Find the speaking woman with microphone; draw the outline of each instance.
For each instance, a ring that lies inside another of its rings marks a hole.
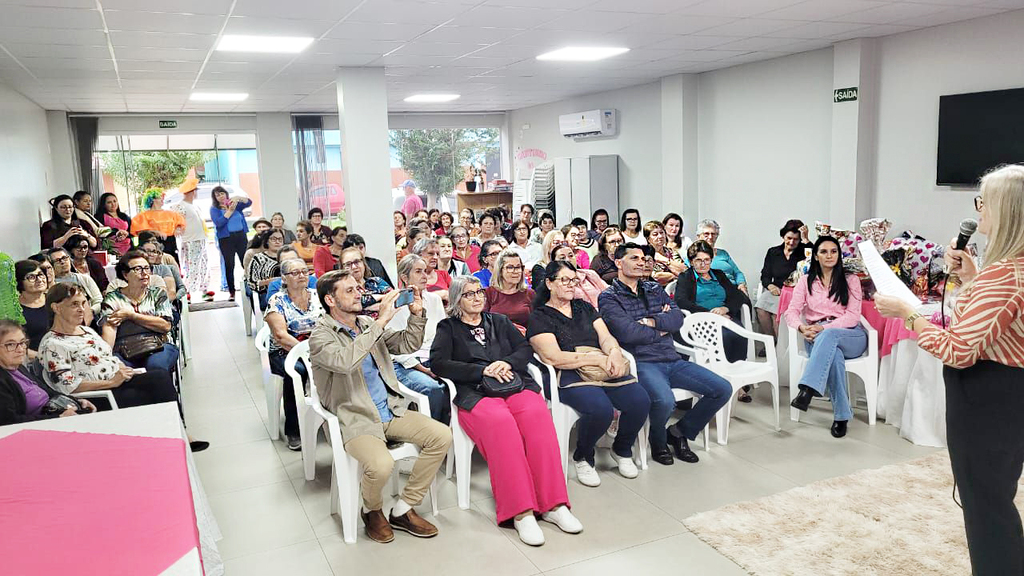
[[[981,271],[967,254],[951,246],[944,259],[964,283],[954,302],[953,320],[947,331],[931,324],[909,305],[891,297],[876,295],[875,303],[882,316],[904,318],[909,329],[919,333],[918,345],[945,363],[943,372],[945,384],[947,441],[954,479],[959,488],[974,576],[1024,574],[1024,533],[1014,498],[1024,462],[1024,356],[1024,165],[1009,165],[994,170],[981,179],[981,195],[974,201],[980,214],[978,230],[989,238]]]

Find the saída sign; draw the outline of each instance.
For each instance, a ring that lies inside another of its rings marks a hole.
[[[834,89],[834,103],[839,103],[843,102],[856,101],[858,98],[858,87],[849,87],[851,88]]]

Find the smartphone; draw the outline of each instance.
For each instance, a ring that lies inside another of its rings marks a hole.
[[[399,308],[410,304],[414,301],[414,297],[412,289],[404,289],[401,293],[395,302],[395,308]]]
[[[146,373],[146,368],[142,367],[139,368],[134,368],[133,367],[132,372],[137,375]]]

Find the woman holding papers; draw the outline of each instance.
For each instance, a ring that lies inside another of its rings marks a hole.
[[[826,390],[833,404],[834,422],[831,427],[831,433],[836,439],[845,436],[852,413],[848,394],[845,358],[859,358],[865,352],[868,340],[866,332],[860,323],[862,295],[860,282],[855,275],[844,273],[841,249],[836,238],[822,235],[814,244],[812,261],[808,273],[800,278],[795,287],[791,303],[784,316],[789,327],[798,331],[803,336],[809,358],[804,372],[799,381],[799,393],[790,405],[805,412],[812,399],[821,396]]]
[[[1024,462],[1024,430],[1019,423],[1024,409],[1024,165],[1008,165],[991,172],[981,179],[981,193],[974,202],[980,214],[978,231],[988,237],[986,252],[980,272],[969,255],[951,245],[944,259],[963,284],[954,301],[953,319],[948,331],[935,326],[901,299],[878,295],[874,301],[883,316],[904,318],[908,328],[919,334],[918,346],[943,361],[946,396],[947,443],[955,483],[959,488],[974,576],[1024,574],[1024,532],[1014,498]]]

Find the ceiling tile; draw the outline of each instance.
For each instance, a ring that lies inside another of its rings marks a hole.
[[[153,31],[210,34],[216,34],[220,29],[223,23],[222,19],[205,15],[193,14],[181,14],[162,12],[155,12],[116,10],[104,10],[104,16],[109,30],[137,31]]]
[[[687,36],[680,36],[651,45],[649,48],[655,49],[676,50],[696,50],[715,47],[727,43],[736,41],[736,37],[720,36],[707,36],[689,35]]]
[[[224,34],[286,36],[306,36],[315,38],[321,36],[333,26],[335,22],[328,20],[309,20],[278,18],[269,18],[254,16],[232,16],[224,29]],[[217,21],[218,29],[221,23]]]
[[[707,0],[681,8],[676,12],[682,14],[711,16],[718,16],[744,18],[754,16],[796,4],[804,0]]]
[[[787,45],[792,44],[792,39],[784,38],[754,37],[750,37],[731,42],[717,47],[718,49],[729,50],[747,50],[751,51],[770,50]]]
[[[895,25],[875,25],[832,36],[831,39],[836,42],[849,39],[875,37],[906,32],[917,29],[919,27]]]
[[[395,53],[406,55],[429,56],[456,57],[476,52],[487,47],[487,44],[479,44],[467,42],[463,43],[459,42],[445,43],[423,42],[412,42],[404,45]]]
[[[803,23],[799,21],[787,20],[779,20],[756,18],[745,18],[727,24],[706,29],[701,31],[701,35],[732,36],[747,37],[764,35],[773,32],[793,27]]]
[[[39,57],[44,58],[109,58],[109,49],[105,44],[93,46],[85,45],[68,45],[28,43],[8,43],[3,45],[17,58]]]
[[[4,6],[3,11],[4,20],[9,23],[21,26],[72,29],[83,29],[102,30],[102,21],[98,11],[94,7],[89,9],[78,9],[30,6]]]
[[[671,12],[696,4],[702,3],[705,0],[630,0],[628,3],[621,0],[600,0],[596,3],[588,6],[588,9],[651,14],[665,14]]]
[[[867,25],[851,23],[821,22],[810,23],[778,31],[765,34],[764,36],[797,39],[814,39],[825,38],[865,28]]]
[[[374,26],[368,26],[364,24],[343,22],[330,30],[326,38],[357,40],[396,41],[409,41],[432,29],[432,25],[414,24],[391,24],[385,23]]]
[[[346,18],[346,22],[356,22],[377,24],[382,23],[415,24],[426,24],[437,25],[445,23],[466,10],[464,6],[407,0],[374,0],[364,3]]]
[[[115,52],[117,47],[138,47],[199,49],[208,51],[212,48],[217,36],[213,34],[172,33],[157,31],[112,31],[110,32],[111,42],[115,47]]]
[[[486,44],[502,41],[522,33],[520,29],[494,27],[464,26],[445,25],[432,30],[421,36],[416,40],[427,42],[471,41]]]
[[[332,23],[339,20],[348,14],[364,0],[303,0],[296,2],[290,2],[279,0],[238,0],[233,15],[251,17],[292,19],[309,20],[322,20]]]
[[[650,16],[645,20],[627,27],[624,31],[635,32],[648,32],[658,34],[690,34],[733,22],[738,19],[731,17],[703,16],[669,14],[662,16]]]
[[[899,21],[895,24],[906,25],[910,25],[922,27],[930,27],[965,20],[994,15],[1006,10],[998,8],[963,7],[961,8],[954,8],[930,15],[922,16]]]
[[[212,15],[226,15],[232,3],[232,0],[163,0],[158,3],[148,3],[152,6],[159,6],[159,10],[167,12]],[[136,10],[147,4],[136,0],[99,0],[105,10]],[[254,0],[247,0],[238,3],[239,6],[249,4]],[[95,0],[91,0],[90,4],[95,7]],[[64,0],[51,0],[55,2]]]
[[[558,18],[565,15],[568,11],[551,8],[529,8],[494,6],[479,6],[470,10],[462,12],[456,16],[451,23],[458,26],[489,26],[506,28],[529,29]]]
[[[590,33],[604,33],[620,30],[630,25],[650,18],[649,14],[626,13],[622,12],[592,11],[586,10],[567,14],[558,18],[539,25],[537,29],[584,31]]]
[[[69,45],[106,45],[106,36],[101,30],[69,29],[34,27],[6,27],[0,27],[0,43],[39,43]]]
[[[867,24],[888,24],[907,19],[932,15],[949,9],[950,7],[924,4],[917,4],[906,2],[898,2],[887,5],[836,17],[831,20],[839,22],[847,22]]]
[[[874,0],[807,0],[801,3],[762,14],[763,17],[781,19],[786,19],[812,21],[827,20],[855,12],[885,6],[885,2]]]

